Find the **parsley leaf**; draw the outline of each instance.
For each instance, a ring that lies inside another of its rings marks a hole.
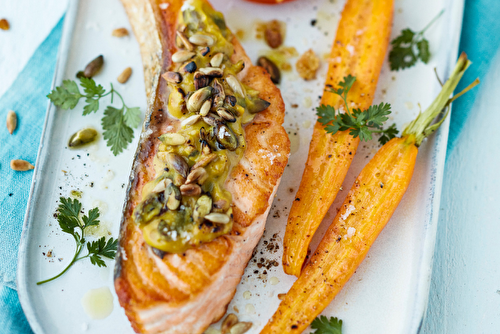
[[[314,319],[311,324],[311,328],[317,330],[310,334],[342,334],[342,321],[335,317],[330,317],[330,319],[324,316],[320,316]]]
[[[429,44],[428,40],[424,38],[424,34],[427,29],[443,14],[444,10],[442,10],[424,29],[418,32],[415,32],[408,28],[402,30],[400,35],[391,42],[392,48],[389,54],[389,61],[391,70],[396,71],[414,66],[419,59],[426,64],[429,62],[430,58]]]
[[[133,129],[126,124],[125,120],[125,116],[123,113],[124,109],[119,109],[109,106],[108,106],[104,112],[105,117],[103,117],[101,123],[104,130],[103,134],[103,138],[107,141],[107,146],[110,146],[112,151],[115,156],[122,152],[132,140],[134,136],[133,133]]]
[[[349,134],[355,138],[359,136],[361,141],[368,141],[372,139],[372,133],[380,133],[383,135],[378,139],[382,145],[397,135],[398,131],[394,125],[383,131],[383,123],[388,120],[388,116],[391,112],[391,106],[387,103],[381,103],[378,105],[371,105],[368,109],[363,111],[358,108],[350,111],[347,100],[347,94],[357,78],[350,75],[338,84],[341,88],[335,88],[331,87],[327,90],[338,95],[342,98],[347,109],[345,113],[339,113],[333,106],[327,105],[322,105],[317,108],[318,122],[323,125],[327,133],[335,134],[339,131],[344,131],[349,130]]]
[[[89,211],[87,215],[83,215],[81,219],[80,218],[82,207],[81,203],[76,199],[67,198],[61,197],[58,209],[57,219],[63,232],[70,234],[74,237],[76,244],[76,249],[72,260],[66,268],[59,274],[49,279],[36,283],[39,285],[52,281],[64,274],[72,265],[78,261],[88,257],[93,265],[101,267],[106,266],[102,256],[111,259],[115,257],[118,246],[118,239],[111,238],[106,242],[105,236],[96,241],[88,242],[85,239],[85,233],[87,228],[91,226],[98,226],[100,222],[98,219],[100,215],[98,208],[94,208]],[[85,245],[88,251],[87,255],[79,257],[80,254]]]
[[[83,110],[83,116],[88,115],[92,113],[96,113],[99,109],[101,98],[111,94],[111,103],[115,94],[119,97],[122,103],[121,109],[110,106],[106,108],[101,122],[104,130],[103,136],[114,155],[121,153],[134,138],[133,129],[139,126],[141,122],[141,113],[140,108],[136,107],[130,108],[125,104],[123,98],[111,84],[111,89],[107,92],[101,85],[96,83],[93,78],[80,77],[80,84],[85,94],[80,93],[77,82],[70,80],[64,80],[62,85],[56,88],[47,96],[55,105],[65,109],[74,109],[81,98],[85,98],[85,104]]]

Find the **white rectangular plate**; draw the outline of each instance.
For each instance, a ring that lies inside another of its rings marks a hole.
[[[54,217],[59,196],[70,196],[71,189],[81,191],[83,207],[87,210],[97,205],[102,211],[102,227],[117,237],[129,173],[140,129],[135,130],[135,140],[124,153],[114,158],[101,137],[98,143],[81,150],[69,150],[66,145],[70,135],[83,127],[90,126],[100,129],[101,110],[96,114],[83,117],[81,104],[73,110],[65,111],[49,105],[19,252],[18,279],[19,295],[30,324],[36,333],[133,333],[114,292],[112,278],[113,261],[107,261],[108,268],[97,268],[85,260],[76,264],[64,275],[52,283],[37,287],[36,282],[54,275],[61,271],[70,260],[75,247],[72,238],[61,231]],[[285,293],[296,279],[284,274],[281,265],[259,268],[258,263],[281,262],[281,244],[288,213],[300,182],[316,117],[314,109],[318,104],[327,70],[327,55],[331,47],[344,1],[314,0],[299,0],[277,6],[266,6],[240,1],[213,0],[214,7],[224,12],[230,29],[246,31],[242,43],[252,60],[269,49],[264,42],[253,37],[256,20],[281,19],[287,23],[286,46],[294,46],[300,54],[311,48],[322,58],[322,65],[315,80],[306,82],[299,78],[295,71],[283,73],[281,88],[287,109],[285,125],[292,144],[292,153],[267,222],[267,229],[228,309],[237,314],[241,321],[252,321],[254,325],[249,333],[258,333],[279,305],[278,293]],[[353,277],[323,314],[343,318],[345,333],[418,333],[427,302],[448,130],[447,120],[438,132],[421,146],[412,182],[401,204]],[[94,79],[106,87],[112,82],[130,106],[147,107],[138,46],[133,36],[120,39],[111,36],[112,29],[125,26],[130,29],[124,10],[118,0],[72,1],[66,17],[54,85],[60,85],[63,79],[72,78],[91,59],[102,53],[105,58],[104,70]],[[417,115],[420,106],[426,108],[441,89],[433,71],[434,66],[444,79],[456,61],[463,6],[463,1],[440,0],[396,1],[392,39],[404,28],[421,29],[444,7],[445,13],[427,33],[433,55],[428,66],[421,63],[406,71],[392,72],[384,63],[374,103],[390,102],[394,111],[392,119],[400,129]],[[322,224],[311,248],[316,246],[357,175],[379,146],[375,140],[360,145],[341,192]],[[92,320],[83,310],[81,299],[88,290],[107,286],[113,292],[114,308],[110,316],[101,320]],[[126,85],[117,84],[115,78],[128,65],[135,71]],[[53,255],[47,258],[49,249]]]

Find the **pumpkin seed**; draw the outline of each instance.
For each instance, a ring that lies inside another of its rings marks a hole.
[[[191,61],[181,66],[180,71],[186,73],[193,73],[196,71],[197,67],[196,63],[193,61]]]
[[[91,128],[87,128],[78,131],[70,137],[68,144],[69,147],[73,148],[77,148],[89,143],[93,142],[97,137],[98,134],[96,130]]]
[[[87,65],[84,70],[83,73],[86,78],[91,78],[97,74],[101,69],[103,65],[104,61],[104,59],[102,55],[100,55],[87,64]]]
[[[160,180],[153,189],[152,192],[155,193],[159,193],[164,191],[168,185],[169,184],[173,182],[169,179],[167,178],[161,180]]]
[[[226,109],[222,107],[220,107],[216,109],[217,114],[226,121],[230,122],[234,122],[236,121],[236,117],[230,112]]]
[[[27,161],[19,159],[15,159],[10,161],[10,166],[12,170],[19,171],[27,171],[35,168],[34,167],[31,163],[30,163]]]
[[[10,110],[7,115],[6,124],[8,130],[11,135],[13,134],[13,133],[17,127],[17,115],[14,111]]]
[[[198,112],[205,101],[211,97],[212,95],[212,91],[213,91],[212,87],[204,87],[194,92],[188,100],[187,105],[187,109],[191,112]]]
[[[241,84],[238,79],[234,76],[233,75],[229,75],[226,77],[226,81],[229,86],[233,91],[234,93],[240,97],[244,97],[245,95],[244,90]]]
[[[199,185],[195,184],[185,184],[180,186],[180,190],[182,195],[185,196],[197,196],[201,194],[201,189]]]
[[[135,219],[136,223],[141,224],[147,223],[160,213],[163,207],[163,202],[164,198],[163,193],[150,193],[146,198],[146,199],[139,203],[139,204],[135,209],[133,214]]]
[[[158,152],[158,157],[167,163],[168,166],[172,168],[179,173],[182,177],[186,178],[190,168],[186,161],[185,162],[184,158],[177,154],[172,152],[160,152],[159,154]]]
[[[169,183],[165,190],[165,198],[167,201],[166,205],[169,210],[174,210],[174,211],[178,209],[180,205],[182,197],[179,188],[172,183]]]
[[[195,87],[196,90],[200,89],[209,85],[210,81],[210,78],[207,76],[199,72],[196,72],[194,75],[193,79]]]
[[[193,115],[188,117],[182,121],[181,122],[181,127],[184,127],[189,126],[194,124],[199,120],[201,116],[199,115]]]
[[[231,327],[232,327],[239,322],[238,318],[235,314],[231,313],[223,320],[221,327],[221,334],[228,334],[230,331]]]
[[[195,169],[199,167],[204,167],[206,166],[215,159],[217,158],[217,154],[213,153],[210,153],[210,154],[202,156],[192,167],[192,169]]]
[[[198,183],[199,185],[203,185],[203,183],[207,180],[208,176],[208,174],[206,170],[202,167],[199,167],[195,169],[192,169],[186,179],[186,184],[194,183]]]
[[[200,110],[200,114],[201,116],[205,116],[209,113],[211,108],[212,102],[210,99],[207,99],[203,104]]]
[[[211,66],[214,67],[220,67],[224,58],[224,54],[222,53],[218,53],[214,55],[210,61]]]
[[[117,81],[122,84],[126,83],[129,79],[132,73],[132,69],[131,67],[127,67],[127,68],[123,70],[121,74],[117,77]]]
[[[196,53],[189,51],[183,50],[179,50],[181,51],[178,51],[172,55],[172,61],[175,63],[181,63],[186,61],[192,58],[196,55]]]
[[[177,84],[182,82],[182,77],[180,73],[171,71],[168,71],[161,76],[168,82]]]
[[[224,70],[220,68],[211,67],[207,67],[205,68],[200,68],[199,70],[201,73],[210,77],[220,78],[223,76],[224,72]]]
[[[258,113],[266,109],[270,106],[270,103],[262,99],[258,98],[253,98],[255,99],[251,99],[250,103],[247,103],[246,107],[247,107],[248,112],[252,114]]]
[[[198,223],[202,221],[205,216],[210,213],[212,206],[212,198],[209,196],[205,194],[205,195],[200,196],[196,202],[195,207],[193,213],[193,217],[194,221]]]
[[[280,71],[276,65],[269,58],[262,56],[260,57],[259,57],[257,61],[257,65],[263,67],[269,74],[272,82],[276,84],[279,84],[281,79],[281,75]]]
[[[252,323],[248,322],[240,322],[231,327],[230,334],[243,334],[247,332],[252,326]]]
[[[212,36],[204,34],[196,33],[189,38],[189,42],[196,45],[205,46],[210,46],[214,44],[215,43],[215,39]]]
[[[230,217],[225,214],[212,212],[204,217],[205,219],[210,221],[214,223],[225,224],[229,223],[230,221]]]
[[[128,30],[125,28],[117,28],[112,31],[112,36],[121,38],[122,37],[128,36],[129,34]]]
[[[161,135],[159,138],[164,144],[174,146],[185,144],[186,140],[181,134],[175,133],[168,133]]]
[[[230,128],[224,124],[220,122],[218,122],[215,127],[215,137],[218,143],[228,150],[233,151],[238,147],[238,140],[236,136]]]
[[[228,95],[227,97],[226,95],[224,102],[232,107],[235,107],[237,102],[237,101],[236,97],[232,96],[233,95]]]
[[[193,51],[194,49],[194,47],[188,39],[184,33],[185,32],[177,31],[177,36],[179,39],[182,45],[189,51]]]

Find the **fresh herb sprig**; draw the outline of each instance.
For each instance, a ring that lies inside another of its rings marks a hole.
[[[391,112],[391,106],[387,103],[381,103],[378,105],[371,105],[368,109],[363,111],[358,108],[350,110],[346,96],[357,78],[349,74],[344,80],[339,83],[340,88],[329,87],[327,90],[341,97],[345,103],[346,112],[341,113],[330,105],[322,105],[317,108],[318,121],[322,124],[328,133],[334,134],[340,131],[350,130],[350,134],[355,138],[359,136],[360,140],[368,141],[372,139],[372,134],[377,133],[381,134],[378,140],[382,145],[397,135],[398,131],[395,124],[386,129],[383,129],[384,122],[388,120],[388,116]]]
[[[325,316],[320,316],[316,318],[311,324],[311,328],[317,330],[310,334],[342,334],[342,321],[335,317],[330,317],[330,320]]]
[[[95,241],[89,242],[85,239],[87,229],[92,226],[98,226],[100,222],[98,219],[100,215],[98,208],[94,208],[89,211],[87,215],[82,215],[80,219],[80,213],[82,209],[81,203],[76,199],[67,198],[61,197],[58,212],[57,219],[63,232],[72,235],[76,243],[76,248],[74,256],[68,266],[59,274],[49,279],[37,282],[37,286],[56,279],[62,275],[75,263],[86,258],[90,258],[91,263],[100,267],[107,267],[102,257],[114,259],[117,250],[118,240],[113,238],[106,240],[104,236]],[[85,245],[89,253],[84,256],[79,256]]]
[[[122,108],[117,108],[108,105],[104,112],[104,116],[101,121],[102,126],[104,131],[103,136],[111,150],[115,156],[122,152],[134,138],[133,129],[140,125],[141,119],[141,113],[140,108],[136,107],[131,108],[126,105],[120,93],[115,90],[112,84],[110,90],[106,91],[100,84],[98,86],[92,78],[80,77],[80,84],[84,92],[82,95],[77,84],[74,80],[64,80],[62,85],[55,88],[47,97],[56,105],[66,110],[75,108],[81,98],[85,98],[85,105],[83,111],[84,116],[98,111],[100,99],[111,94],[111,104],[115,94],[119,97],[122,103]]]
[[[443,14],[444,10],[442,10],[422,31],[415,32],[408,28],[403,30],[400,35],[391,42],[392,48],[389,54],[389,61],[391,70],[396,71],[414,66],[419,59],[426,64],[429,62],[430,58],[429,44],[428,40],[424,38],[424,34],[427,29]]]

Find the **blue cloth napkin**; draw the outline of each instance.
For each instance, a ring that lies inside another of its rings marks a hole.
[[[0,264],[0,327],[3,334],[21,334],[32,333],[20,306],[15,289],[15,281],[18,245],[33,172],[15,172],[10,169],[9,163],[12,158],[19,158],[35,162],[47,104],[46,94],[50,91],[63,22],[62,18],[47,38],[39,47],[11,87],[0,99],[0,119],[5,119],[8,110],[15,110],[19,118],[18,128],[11,137],[5,130],[0,131],[0,172],[2,179],[0,186]],[[466,52],[474,64],[466,73],[458,90],[462,89],[477,77],[484,77],[490,66],[493,57],[499,48],[500,42],[500,34],[493,33],[500,31],[500,1],[490,0],[466,0],[460,50]],[[448,154],[451,153],[462,128],[469,115],[469,111],[480,89],[476,89],[456,101],[453,109],[448,147]],[[427,314],[429,319],[434,314]]]
[[[23,159],[35,164],[38,149],[48,101],[46,96],[50,90],[55,68],[57,53],[61,35],[63,18],[61,19],[46,39],[39,47],[25,67],[8,90],[0,99],[0,119],[5,120],[8,110],[14,110],[18,116],[18,127],[11,136],[3,125],[0,132],[0,174],[2,178],[0,185],[0,320],[1,333],[32,333],[21,308],[15,289],[15,284],[18,248],[33,172],[17,172],[10,169],[10,159]]]

